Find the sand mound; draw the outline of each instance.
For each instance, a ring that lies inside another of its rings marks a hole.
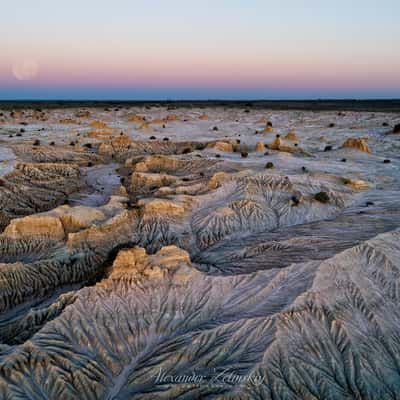
[[[368,139],[366,138],[349,138],[343,143],[342,147],[345,148],[351,148],[356,149],[363,152],[371,153],[371,152],[368,146]]]
[[[147,119],[143,116],[137,115],[133,115],[128,118],[128,122],[141,123],[145,122],[146,120]]]
[[[299,140],[299,139],[296,134],[295,132],[291,131],[289,131],[285,137],[285,139],[292,141],[298,142]]]

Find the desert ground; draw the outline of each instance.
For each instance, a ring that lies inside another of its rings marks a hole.
[[[400,399],[400,125],[400,112],[337,110],[316,111],[204,105],[178,107],[159,104],[100,107],[21,108],[0,110],[0,399],[294,399]]]

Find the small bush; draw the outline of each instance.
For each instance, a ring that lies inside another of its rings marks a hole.
[[[329,196],[326,192],[322,191],[315,194],[314,199],[318,201],[319,202],[324,203],[328,203],[329,201]]]
[[[267,162],[265,166],[266,169],[272,169],[274,166],[275,165],[271,162]]]
[[[200,143],[196,143],[195,148],[195,149],[200,151],[205,149],[206,148],[206,144],[199,142]]]
[[[291,199],[292,203],[293,201],[294,206],[295,206],[299,205],[300,201],[300,199],[296,196],[292,196]]]

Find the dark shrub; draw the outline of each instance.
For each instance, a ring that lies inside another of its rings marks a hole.
[[[294,206],[296,206],[300,203],[300,199],[296,196],[295,195],[291,197],[291,201],[292,201]]]
[[[201,150],[205,149],[206,145],[204,143],[198,142],[200,143],[196,143],[195,148],[197,150]]]
[[[314,199],[322,203],[328,203],[329,201],[329,196],[326,192],[322,191],[315,194]]]

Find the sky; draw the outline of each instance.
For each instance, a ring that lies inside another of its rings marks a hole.
[[[400,0],[195,0],[58,0],[13,0],[0,2],[0,99],[130,99],[134,100],[171,99],[304,99],[327,98],[400,98]]]

